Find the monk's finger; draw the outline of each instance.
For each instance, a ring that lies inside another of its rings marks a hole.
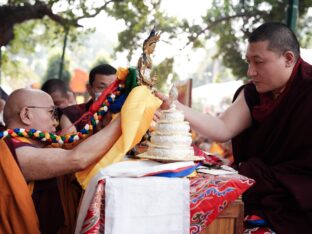
[[[161,114],[160,110],[156,110],[156,112],[154,114],[153,119],[155,122],[159,121]]]
[[[169,98],[160,92],[155,92],[155,96],[162,100],[163,101],[167,101]]]

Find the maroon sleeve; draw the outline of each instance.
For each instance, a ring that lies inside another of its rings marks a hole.
[[[20,167],[19,163],[17,159],[16,153],[16,149],[23,146],[28,146],[33,147],[35,146],[31,144],[26,142],[23,142],[15,138],[5,138],[4,140],[6,143],[15,160],[19,167]]]
[[[257,105],[259,105],[259,95],[257,91],[256,90],[255,86],[251,83],[246,83],[248,84],[243,85],[237,89],[237,90],[234,95],[233,99],[233,103],[234,102],[243,88],[244,92],[245,99],[250,111],[252,111],[253,107]]]

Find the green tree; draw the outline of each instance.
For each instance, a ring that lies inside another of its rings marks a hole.
[[[263,22],[274,21],[285,22],[287,13],[288,1],[264,0],[212,0],[208,11],[202,18],[202,22],[195,24],[186,20],[167,16],[160,8],[161,0],[107,0],[101,1],[91,0],[87,1],[69,0],[54,0],[36,1],[32,5],[28,2],[34,1],[11,0],[0,6],[0,39],[10,40],[5,52],[3,64],[11,61],[5,60],[15,54],[34,52],[41,45],[51,48],[57,46],[61,47],[65,31],[69,29],[69,41],[81,43],[84,35],[92,30],[87,31],[79,26],[79,20],[96,16],[99,12],[104,11],[110,16],[124,21],[126,27],[118,36],[119,42],[115,51],[127,51],[129,61],[136,49],[142,46],[143,41],[153,27],[162,32],[162,40],[169,40],[173,38],[177,38],[182,34],[188,34],[188,41],[185,45],[196,48],[204,46],[206,41],[211,38],[216,39],[218,50],[216,57],[222,59],[223,65],[232,69],[233,74],[239,79],[244,78],[247,66],[243,58],[243,52],[245,48],[246,40],[254,28]],[[312,19],[307,13],[311,6],[311,0],[300,0],[299,5],[299,16],[297,34],[303,47],[310,45],[312,36]],[[13,9],[14,14],[13,21],[10,21],[8,9]]]
[[[245,50],[246,39],[254,29],[262,23],[271,21],[286,22],[287,9],[289,1],[261,0],[242,0],[238,1],[224,0],[213,0],[212,5],[207,11],[206,15],[202,17],[202,22],[194,25],[183,19],[183,25],[184,31],[188,33],[189,42],[186,44],[195,47],[200,47],[204,45],[204,41],[211,38],[216,38],[218,51],[215,56],[222,59],[224,65],[232,69],[232,73],[239,79],[246,78],[247,65],[244,59],[243,51]],[[308,46],[311,42],[312,36],[311,26],[312,28],[312,17],[306,14],[312,6],[311,0],[301,0],[299,4],[299,16],[297,32],[302,47]]]
[[[104,54],[100,54],[102,55],[97,56],[95,60],[95,61],[91,67],[91,69],[96,66],[102,64],[110,64],[111,60],[108,55]]]
[[[122,19],[126,26],[125,30],[119,33],[118,37],[119,41],[116,51],[128,51],[128,60],[130,61],[134,51],[138,48],[142,48],[144,39],[146,39],[152,29],[154,28],[163,34],[169,39],[176,37],[176,32],[179,28],[181,26],[179,20],[176,18],[167,16],[160,8],[161,0],[151,0],[147,1],[137,0],[125,0],[123,1],[114,3],[114,4],[107,7],[107,14],[117,19]]]
[[[57,54],[54,54],[49,58],[48,63],[47,69],[45,74],[43,78],[43,82],[44,82],[49,79],[58,79],[59,77],[59,71],[61,59],[61,55]],[[71,76],[71,75],[68,68],[69,68],[69,60],[67,59],[65,59],[65,63],[64,64],[62,73],[61,78],[61,80],[66,81],[64,82],[69,83]]]
[[[92,31],[92,29],[87,30],[83,30],[78,23],[79,20],[86,18],[91,18],[95,16],[107,7],[108,5],[121,0],[105,0],[100,3],[98,1],[54,0],[36,1],[14,0],[10,0],[0,4],[0,46],[5,46],[5,50],[2,50],[2,64],[1,71],[4,76],[17,77],[19,75],[11,76],[10,68],[12,64],[23,63],[17,59],[30,58],[34,52],[45,51],[41,48],[50,49],[56,47],[61,51],[65,33],[68,31],[68,41],[78,44],[81,42],[85,34]],[[23,74],[23,70],[18,66],[15,70],[15,74],[19,73]],[[52,68],[55,71],[60,69]]]
[[[165,86],[167,79],[169,76],[169,75],[173,76],[171,78],[171,82],[172,82],[179,79],[177,75],[173,70],[174,59],[172,58],[167,58],[158,65],[153,67],[152,74],[157,76],[157,81],[156,86],[158,90],[166,91],[168,91],[164,89],[169,88]]]
[[[117,51],[129,50],[129,54],[132,54],[133,50],[142,45],[142,38],[146,37],[152,28],[156,27],[158,31],[167,32],[171,32],[170,36],[173,37],[175,29],[178,24],[177,18],[168,17],[160,11],[159,7],[162,0],[108,0],[104,1],[100,4],[95,0],[84,1],[72,0],[56,0],[36,1],[32,6],[28,1],[14,0],[9,0],[6,4],[0,5],[0,30],[3,34],[0,38],[0,44],[3,41],[1,45],[9,45],[7,51],[15,53],[21,50],[33,52],[37,44],[42,44],[52,47],[62,42],[66,30],[69,30],[69,37],[70,41],[79,42],[81,34],[92,31],[92,29],[86,31],[78,24],[79,20],[94,17],[102,11],[115,18],[123,20],[126,26],[125,30],[119,34],[119,44],[117,47]],[[54,8],[65,9],[61,11],[51,10]],[[8,8],[15,17],[9,16]],[[17,17],[18,13],[25,17]]]
[[[4,37],[1,35],[0,45],[6,45],[6,49],[3,56],[2,64],[12,63],[12,58],[17,54],[20,56],[24,54],[26,56],[36,51],[40,50],[40,47],[52,48],[57,47],[61,49],[65,33],[68,29],[68,44],[75,44],[83,43],[84,35],[93,31],[93,29],[85,30],[78,23],[81,19],[94,17],[102,11],[106,11],[111,16],[115,18],[124,20],[127,27],[126,32],[119,35],[120,42],[117,51],[125,50],[129,50],[129,61],[133,52],[138,46],[142,46],[142,39],[154,26],[161,31],[173,31],[173,26],[167,26],[177,22],[176,20],[165,16],[159,10],[160,0],[153,1],[129,0],[106,0],[101,2],[94,0],[85,1],[71,0],[58,0],[34,1],[11,0],[0,6],[0,32],[9,36]],[[10,14],[8,14],[8,10],[15,16],[10,18]],[[16,17],[19,15],[23,17]]]

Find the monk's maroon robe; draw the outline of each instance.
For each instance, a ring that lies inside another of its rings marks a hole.
[[[233,150],[235,162],[239,169],[240,173],[256,180],[256,184],[244,194],[245,210],[245,214],[254,214],[266,219],[276,232],[284,234],[291,233],[311,233],[312,215],[312,66],[309,64],[299,59],[293,73],[287,89],[277,102],[277,105],[273,106],[261,120],[257,119],[257,111],[254,109],[259,109],[260,101],[260,97],[252,83],[243,86],[245,98],[253,117],[253,123],[251,127],[233,139]]]
[[[75,126],[77,130],[78,131],[82,130],[87,123],[89,122],[91,116],[87,115],[81,119],[80,118],[88,111],[90,107],[93,103],[93,100],[91,99],[86,103],[85,103],[69,106],[63,109],[61,109],[61,113],[67,116],[72,123],[75,123]],[[80,119],[80,120],[78,123],[77,121]]]
[[[69,234],[74,232],[76,220],[78,213],[78,206],[82,192],[82,190],[75,178],[73,174],[70,174],[59,177],[35,181],[33,191],[31,195],[36,212],[39,219],[40,232],[43,234],[52,234],[56,233],[61,234]],[[11,152],[18,166],[19,166],[16,154],[16,149],[23,146],[36,147],[36,146],[32,144],[26,139],[22,140],[24,138],[18,137],[20,138],[5,138],[4,141]],[[19,232],[23,234],[28,232]],[[27,188],[27,192],[30,193]],[[19,210],[15,211],[19,213]]]

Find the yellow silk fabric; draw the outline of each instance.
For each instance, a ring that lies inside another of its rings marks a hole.
[[[119,67],[117,70],[116,74],[118,79],[121,80],[126,80],[126,78],[129,73],[129,69],[127,68],[125,68]]]
[[[84,170],[76,173],[76,177],[80,184],[85,189],[93,176],[97,174],[101,169],[113,163],[121,161],[127,152],[137,144],[138,144],[148,129],[150,125],[154,115],[155,111],[159,108],[162,103],[160,99],[156,98],[146,86],[138,86],[133,89],[128,96],[121,110],[121,125],[122,133],[120,137],[117,141],[108,152],[104,155],[100,161]]]

